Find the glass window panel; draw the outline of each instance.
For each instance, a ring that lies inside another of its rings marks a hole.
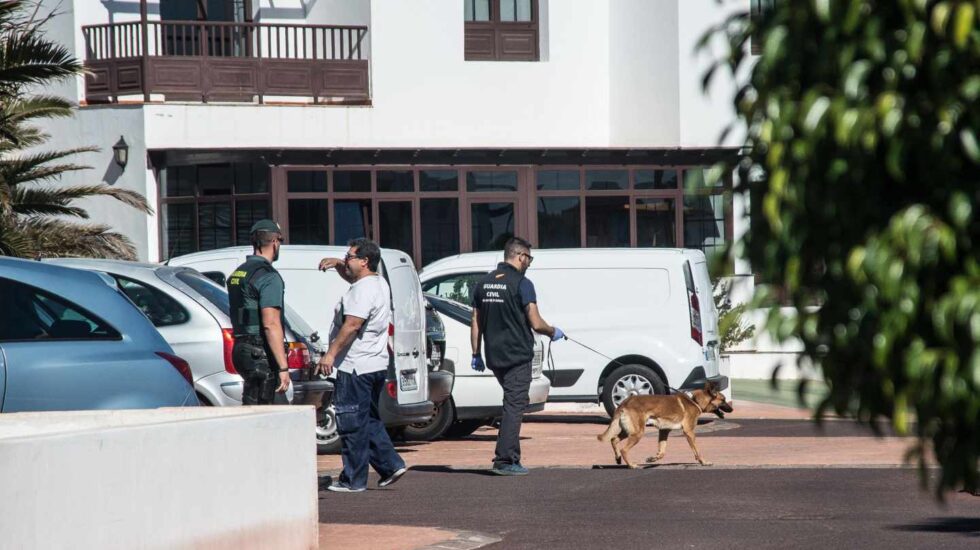
[[[517,191],[517,171],[494,171],[476,172],[472,171],[466,173],[467,187],[467,191],[472,192],[506,192]]]
[[[581,246],[580,229],[581,225],[580,212],[580,199],[576,197],[547,197],[538,199],[537,221],[538,227],[538,239],[540,248],[573,248]]]
[[[500,0],[500,21],[515,21],[516,15],[516,0]]]
[[[327,185],[327,173],[324,171],[289,171],[287,174],[287,188],[288,192],[325,192],[328,190]]]
[[[160,290],[131,279],[116,277],[120,290],[142,311],[155,327],[171,326],[186,323],[189,319],[189,314],[178,302]]]
[[[194,226],[195,204],[163,204],[163,218],[164,252],[167,259],[197,251],[196,244],[194,240]]]
[[[236,204],[235,214],[236,218],[236,244],[241,245],[246,245],[250,244],[250,230],[253,224],[258,221],[270,217],[269,201],[265,200],[238,200]]]
[[[43,339],[48,340],[119,339],[120,335],[116,330],[92,314],[70,302],[31,286],[5,278],[0,278],[0,303],[4,306],[3,321],[0,325],[0,341],[38,340]]]
[[[329,244],[329,208],[327,199],[289,199],[288,204],[289,226],[289,244],[313,244],[322,245]]]
[[[394,202],[382,201],[378,203],[379,209],[379,244],[384,247],[398,249],[413,257],[413,236],[412,213],[412,203],[408,201],[400,201]]]
[[[517,21],[526,22],[532,21],[532,0],[516,0],[516,11],[517,15],[516,17]]]
[[[722,249],[725,244],[724,219],[724,195],[719,194],[715,195],[685,195],[684,200],[684,243],[686,248],[695,248],[703,250],[707,256]]]
[[[334,245],[346,245],[350,240],[363,237],[372,238],[372,203],[370,199],[360,199],[356,200],[334,200],[334,220],[335,226]]]
[[[232,211],[231,204],[227,202],[198,204],[198,245],[200,251],[232,246],[233,242],[232,235]]]
[[[196,176],[196,166],[173,166],[165,168],[165,176],[166,182],[163,193],[163,197],[194,196]]]
[[[197,183],[200,196],[222,196],[232,194],[234,179],[231,164],[217,164],[215,165],[202,165],[198,166],[197,175]]]
[[[413,171],[379,171],[376,173],[377,181],[377,190],[380,192],[414,192]]]
[[[628,189],[628,171],[624,170],[586,170],[586,190],[624,190]]]
[[[514,202],[501,202],[497,203],[475,203],[471,205],[472,251],[488,251],[503,250],[505,244],[508,239],[514,236]]]
[[[269,168],[261,164],[243,163],[234,163],[235,183],[235,192],[240,194],[255,193],[264,193],[268,192]]]
[[[630,247],[628,197],[614,196],[616,197],[586,197],[586,247]]]
[[[721,187],[723,183],[722,179],[719,178],[710,185],[706,184],[706,175],[707,169],[700,167],[692,167],[684,170],[683,181],[685,190],[695,190],[710,187]]]
[[[333,176],[333,191],[337,193],[344,192],[370,193],[371,189],[371,173],[368,171],[334,171]]]
[[[422,267],[434,261],[460,252],[459,229],[459,203],[457,198],[440,198],[438,199],[420,199],[420,206]]]
[[[537,172],[537,189],[542,191],[563,190],[580,190],[580,175],[578,170],[541,170]]]
[[[424,292],[455,301],[461,304],[470,305],[472,302],[473,291],[480,280],[486,276],[485,272],[454,275],[423,283],[422,288]]]
[[[458,172],[455,170],[424,170],[419,173],[421,191],[458,191]]]
[[[464,17],[466,21],[490,21],[490,0],[464,0]]]
[[[677,170],[637,170],[635,173],[635,189],[677,189]]]
[[[637,235],[637,245],[641,247],[672,247],[676,246],[675,208],[673,199],[646,198],[638,198],[635,203],[636,211]]]

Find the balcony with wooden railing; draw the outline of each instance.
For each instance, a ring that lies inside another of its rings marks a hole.
[[[303,25],[200,21],[142,21],[84,26],[83,31],[86,49],[85,65],[89,72],[86,78],[86,102],[103,103],[133,100],[195,101],[264,102],[279,98],[306,98],[314,103],[364,104],[370,101],[366,36],[369,29],[363,26]]]

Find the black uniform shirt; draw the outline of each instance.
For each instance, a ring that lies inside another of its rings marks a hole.
[[[533,283],[518,270],[509,264],[501,262],[496,269],[478,282],[474,294],[473,307],[479,311],[479,322],[485,345],[484,351],[487,364],[490,368],[497,369],[509,368],[524,363],[530,363],[533,358],[534,339],[529,321],[526,314],[526,305],[536,302],[536,294]]]

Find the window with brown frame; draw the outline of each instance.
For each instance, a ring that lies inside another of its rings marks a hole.
[[[468,61],[539,61],[539,19],[538,0],[464,0],[464,59]]]
[[[271,216],[271,200],[269,190],[269,168],[263,164],[243,163],[218,163],[198,165],[173,166],[162,169],[160,176],[161,252],[162,260],[197,251],[248,244],[249,230],[254,222]]]

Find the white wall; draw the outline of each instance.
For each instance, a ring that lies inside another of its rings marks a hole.
[[[316,548],[318,516],[316,450],[310,434],[315,425],[313,407],[269,407],[223,408],[196,408],[135,411],[96,411],[8,414],[0,416],[0,548],[100,548],[104,549],[159,548]]]
[[[732,102],[736,88],[730,75],[720,70],[706,95],[702,89],[702,77],[715,57],[723,52],[722,43],[719,39],[712,42],[710,51],[697,51],[696,45],[709,27],[722,21],[731,13],[749,10],[750,0],[726,0],[720,3],[716,0],[678,0],[678,45],[680,134],[679,145],[683,147],[711,147],[719,145],[736,146],[744,143],[744,130],[736,128],[722,144],[718,141],[726,126],[734,120],[735,113]]]
[[[678,29],[677,24],[678,0],[617,0],[610,10],[609,38],[610,42],[609,66],[610,76],[610,146],[677,147],[680,133],[679,89],[678,84]]]

